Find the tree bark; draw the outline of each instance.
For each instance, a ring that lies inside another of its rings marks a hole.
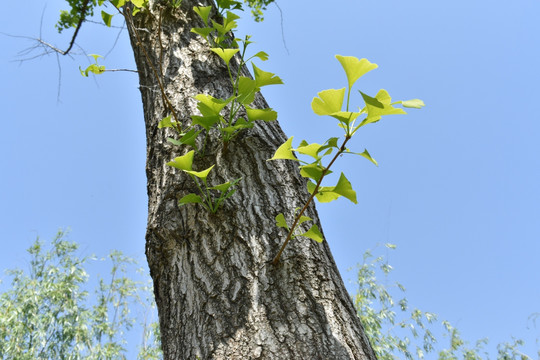
[[[175,10],[152,3],[151,9],[134,15],[134,28],[128,26],[139,73],[147,135],[148,223],[146,238],[146,253],[153,281],[160,322],[164,359],[376,359],[326,243],[319,244],[306,238],[298,238],[290,242],[277,266],[270,264],[286,236],[285,231],[276,227],[274,217],[281,212],[290,217],[296,207],[302,206],[308,197],[305,181],[291,160],[267,161],[286,138],[277,122],[261,122],[234,139],[225,150],[213,133],[204,156],[195,157],[194,170],[201,170],[216,164],[209,177],[209,183],[216,184],[242,177],[236,192],[215,215],[195,204],[178,207],[178,199],[197,188],[191,179],[165,163],[187,151],[169,143],[165,140],[175,134],[169,129],[158,129],[158,121],[170,114],[153,71],[162,72],[163,88],[180,119],[188,124],[191,115],[197,113],[195,95],[201,92],[223,98],[230,97],[231,89],[226,69],[220,58],[211,53],[203,39],[189,30],[203,25],[191,8],[202,3],[191,0],[184,0],[180,8]],[[311,206],[306,213],[320,225],[315,208]],[[260,108],[268,107],[260,93],[254,103]],[[243,69],[244,76],[249,76],[248,70]]]

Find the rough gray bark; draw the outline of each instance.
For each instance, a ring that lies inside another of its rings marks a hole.
[[[133,29],[128,26],[139,73],[147,136],[147,169],[149,206],[146,252],[153,280],[159,315],[164,356],[168,359],[376,359],[326,243],[318,244],[311,240],[297,238],[288,245],[278,266],[270,264],[287,234],[275,226],[274,217],[280,212],[291,214],[295,208],[303,205],[308,197],[304,180],[291,161],[266,161],[286,139],[277,122],[261,123],[234,139],[225,152],[214,137],[205,158],[196,158],[194,169],[201,170],[216,162],[208,182],[214,184],[242,177],[235,195],[226,201],[217,214],[212,214],[198,205],[177,206],[177,199],[189,192],[196,192],[193,181],[165,163],[185,151],[169,144],[165,139],[173,134],[157,127],[159,120],[169,114],[152,69],[136,39]],[[150,12],[136,14],[135,27],[153,66],[158,69],[161,61],[165,91],[182,120],[188,122],[191,114],[196,113],[196,102],[192,97],[199,93],[207,93],[217,97],[228,97],[231,91],[226,69],[219,58],[209,51],[203,39],[190,32],[191,27],[202,25],[191,7],[202,4],[184,0],[180,9],[174,11],[166,8],[162,11],[161,32],[159,36],[160,11],[154,3]],[[306,214],[318,221],[316,210],[312,206]],[[259,95],[255,104],[260,107],[267,107],[265,100]]]

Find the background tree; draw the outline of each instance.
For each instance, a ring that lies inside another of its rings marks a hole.
[[[77,253],[79,244],[66,240],[64,232],[60,231],[52,241],[44,243],[38,239],[28,250],[31,258],[28,273],[20,269],[7,271],[11,281],[11,287],[0,294],[0,358],[5,359],[74,359],[128,359],[127,333],[133,326],[142,328],[142,341],[137,358],[142,360],[161,359],[159,333],[154,332],[155,326],[151,324],[151,297],[149,284],[134,281],[132,273],[135,269],[133,260],[113,250],[107,258],[112,265],[108,279],[100,279],[94,291],[90,292],[88,288],[89,276],[86,269],[90,260],[98,260],[93,257],[82,257]]]

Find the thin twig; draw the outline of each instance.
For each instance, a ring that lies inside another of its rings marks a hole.
[[[278,9],[280,13],[280,21],[281,27],[282,41],[285,49],[288,55],[290,55],[289,50],[286,43],[284,31],[284,27],[283,14],[282,10],[278,4],[277,5],[277,1],[274,1],[274,3]]]
[[[164,99],[172,114],[176,121],[178,126],[180,126],[180,122],[175,110],[167,96],[163,85],[158,72],[154,65],[153,65],[147,52],[143,44],[141,39],[138,34],[137,29],[134,24],[129,7],[124,10],[126,14],[125,17],[129,26],[131,26],[133,32],[137,40],[137,44],[139,45],[142,50],[148,64],[151,68],[154,73]]]
[[[278,253],[275,257],[271,263],[276,266],[279,261],[280,257],[286,246],[291,239],[294,231],[297,225],[300,218],[303,214],[316,195],[324,177],[328,172],[330,168],[337,159],[346,149],[345,145],[351,137],[350,135],[347,135],[344,141],[336,154],[327,167],[325,167],[311,195],[304,206],[301,210],[297,215],[289,232],[285,241],[281,247]]]

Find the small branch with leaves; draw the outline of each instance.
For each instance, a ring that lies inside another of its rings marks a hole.
[[[271,160],[291,160],[299,163],[300,174],[304,177],[308,178],[307,189],[311,195],[302,208],[295,209],[292,225],[289,226],[283,213],[278,214],[275,219],[276,225],[288,231],[286,238],[272,262],[276,266],[288,242],[295,237],[301,236],[309,238],[319,242],[323,242],[323,235],[315,223],[306,231],[300,233],[296,232],[302,224],[314,220],[304,214],[314,198],[323,203],[336,200],[340,197],[344,197],[356,204],[357,200],[356,193],[342,171],[336,186],[321,186],[326,176],[332,173],[331,168],[339,157],[344,154],[359,155],[378,165],[366,149],[360,153],[351,152],[346,146],[349,141],[362,126],[379,121],[382,116],[396,114],[405,114],[404,110],[393,105],[400,105],[411,108],[420,108],[424,106],[423,102],[417,99],[413,100],[392,102],[387,90],[380,90],[374,98],[360,92],[366,105],[357,112],[349,111],[350,98],[352,87],[357,80],[368,72],[379,67],[365,59],[359,59],[349,56],[336,55],[344,70],[348,79],[346,109],[342,111],[346,88],[325,90],[318,93],[318,97],[314,98],[311,105],[315,114],[331,117],[339,121],[337,125],[344,131],[342,143],[338,145],[339,138],[331,137],[322,144],[314,143],[309,144],[304,139],[296,149],[292,148],[293,136],[278,148]],[[323,165],[323,160],[335,151],[335,153],[327,165]],[[300,159],[296,155],[306,156],[312,159],[309,163]],[[360,121],[360,116],[366,116]]]

